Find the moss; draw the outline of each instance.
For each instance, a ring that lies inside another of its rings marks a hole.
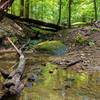
[[[41,52],[41,51],[44,52],[51,54],[59,55],[64,53],[66,49],[66,46],[60,41],[44,41],[46,42],[39,43],[39,44],[35,46],[35,49]]]
[[[52,32],[41,29],[37,28],[33,28],[33,32],[35,33],[44,34],[52,34]]]
[[[83,45],[85,43],[85,39],[81,33],[78,33],[75,39],[75,42],[81,45]]]
[[[81,72],[81,73],[78,73],[76,71],[69,69],[67,70],[66,78],[67,80],[66,80],[67,82],[70,81],[70,83],[72,82],[73,85],[75,86],[76,85],[76,86],[79,86],[79,87],[82,86],[83,84],[86,84],[86,82],[88,82],[88,80],[89,78],[88,77],[89,77],[87,72]],[[71,85],[71,84],[70,84]]]
[[[91,28],[91,32],[100,32],[100,29],[98,28]]]
[[[88,38],[87,43],[90,47],[93,47],[95,45],[95,41],[91,39],[89,39]]]

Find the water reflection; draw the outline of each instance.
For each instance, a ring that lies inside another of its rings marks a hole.
[[[26,86],[21,94],[18,96],[6,98],[3,98],[3,100],[100,100],[100,72],[96,71],[91,74],[84,72],[78,73],[70,69],[69,70],[65,70],[60,68],[56,65],[52,64],[53,63],[48,62],[46,58],[45,61],[43,58],[38,56],[38,57],[42,59],[36,59],[36,55],[35,57],[37,65],[37,67],[39,63],[40,65],[39,61],[41,62],[47,61],[46,64],[45,66],[44,63],[41,66],[41,71],[36,70],[32,70],[35,69],[31,66],[29,69],[27,65],[26,68],[27,66],[26,70],[27,69],[26,73],[30,73],[28,71],[30,68],[32,74],[37,74],[38,79],[35,80],[37,81],[29,81],[26,85]],[[4,81],[3,80],[2,76],[1,78],[0,76],[0,82]]]
[[[100,91],[100,81],[97,82],[97,79],[100,78],[100,74],[96,72],[95,72],[91,75],[85,72],[81,73],[76,73],[75,71],[67,70],[68,71],[61,69],[57,68],[57,66],[49,63],[47,63],[47,64],[42,70],[41,76],[39,76],[40,78],[38,79],[42,81],[40,82],[33,82],[33,84],[32,88],[29,87],[25,88],[23,92],[21,97],[19,98],[22,100],[100,100],[100,95],[99,97]],[[51,72],[52,70],[52,74]]]

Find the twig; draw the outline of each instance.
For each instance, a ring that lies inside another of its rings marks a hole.
[[[62,68],[65,69],[78,63],[82,62],[84,60],[79,59],[81,60],[70,61],[68,60],[61,63],[55,63],[59,65],[63,65]]]
[[[21,54],[21,50],[18,50],[18,49],[14,44],[9,37],[6,37],[7,39],[15,49],[20,56]]]
[[[69,67],[81,62],[82,62],[82,60],[79,60],[72,62],[67,65],[67,67]]]

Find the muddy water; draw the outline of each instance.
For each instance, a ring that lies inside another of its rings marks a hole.
[[[27,53],[26,56],[27,61],[26,66],[25,74],[24,75],[24,79],[26,82],[25,88],[21,94],[15,97],[6,98],[5,100],[100,100],[100,72],[98,71],[93,71],[92,74],[89,73],[85,71],[78,73],[77,72],[70,69],[65,70],[55,64],[52,63],[52,59],[56,59],[56,57],[50,56],[49,55],[37,54]],[[0,53],[0,68],[8,69],[9,71],[13,70],[12,66],[17,62],[16,58],[16,54],[14,52],[10,52],[8,53]],[[4,81],[4,80],[0,75],[0,83]],[[29,78],[31,79],[27,81],[25,80]]]

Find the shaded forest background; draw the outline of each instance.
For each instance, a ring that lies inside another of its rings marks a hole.
[[[100,20],[100,0],[14,0],[14,2],[12,6],[9,10],[9,13],[19,16],[40,20],[47,22],[51,22],[57,24],[68,23],[68,22],[70,19],[72,23],[79,22],[89,22],[93,21]]]

